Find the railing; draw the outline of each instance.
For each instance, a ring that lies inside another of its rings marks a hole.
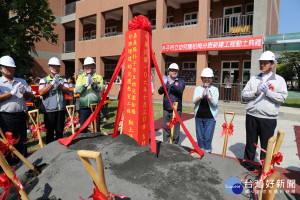
[[[209,37],[211,38],[216,37],[237,36],[242,35],[250,35],[252,34],[253,16],[252,14],[250,15],[243,15],[228,17],[219,18],[213,19],[209,19],[208,36]]]
[[[234,101],[241,102],[245,102],[242,98],[242,91],[246,84],[238,83],[233,83],[230,88],[226,88],[225,85],[226,84],[218,83],[213,83],[214,86],[218,88],[219,92],[219,100],[228,101]]]
[[[75,41],[74,40],[72,41],[65,41],[64,44],[64,52],[66,53],[75,52]]]
[[[121,32],[115,32],[111,33],[107,33],[101,36],[102,37],[111,37],[118,36],[124,34]]]
[[[189,21],[187,22],[175,23],[171,24],[167,24],[162,28],[167,28],[165,29],[170,28],[174,28],[178,27],[187,26],[197,25],[198,21]]]
[[[76,12],[76,1],[65,5],[65,10],[64,8],[65,12],[65,16],[68,15],[72,14]]]

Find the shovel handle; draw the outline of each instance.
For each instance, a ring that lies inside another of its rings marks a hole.
[[[227,124],[226,114],[230,114],[233,115],[232,118],[229,124],[229,126],[231,122],[232,123],[233,120],[235,115],[235,112],[229,111],[224,111],[224,115],[225,123]]]

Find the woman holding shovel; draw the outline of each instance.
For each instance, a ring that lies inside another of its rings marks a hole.
[[[216,120],[218,112],[218,108],[217,104],[218,104],[219,93],[218,88],[211,85],[213,78],[213,71],[209,68],[204,68],[201,74],[201,78],[203,85],[196,87],[194,92],[193,99],[195,106],[194,110],[196,127],[196,133],[198,146],[206,152],[211,153],[212,149],[211,145],[215,127],[216,123]]]

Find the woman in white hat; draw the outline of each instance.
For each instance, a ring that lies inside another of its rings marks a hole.
[[[203,85],[196,87],[194,93],[193,97],[193,101],[195,105],[194,112],[195,116],[196,130],[197,140],[198,146],[206,152],[211,153],[212,149],[211,145],[213,136],[218,112],[218,108],[217,104],[218,104],[219,93],[218,88],[211,85],[213,78],[213,71],[209,68],[204,68],[201,74],[201,78]]]

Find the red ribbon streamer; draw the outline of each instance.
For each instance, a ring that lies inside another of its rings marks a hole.
[[[64,133],[68,130],[71,125],[74,124],[75,128],[75,132],[77,129],[76,125],[79,123],[79,119],[75,116],[73,116],[73,118],[72,122],[70,117],[67,118],[67,122],[68,121],[64,129]]]
[[[109,85],[102,98],[99,104],[95,110],[90,116],[84,123],[76,133],[72,135],[67,138],[62,138],[58,140],[60,143],[66,146],[68,146],[76,136],[90,124],[93,122],[100,110],[105,101],[108,94],[112,86],[113,82],[114,81],[110,81]],[[125,54],[124,49],[123,51],[114,72],[111,80],[115,80],[121,68],[124,61]]]
[[[226,130],[228,129],[228,132],[229,136],[233,135],[233,125],[231,122],[228,128],[228,126],[227,123],[223,123],[222,128],[223,126],[223,131],[221,133],[221,137],[226,134]]]
[[[11,150],[14,144],[17,144],[20,138],[17,139],[13,138],[13,133],[11,132],[6,132],[5,137],[5,139],[3,137],[4,142],[5,140],[6,138],[6,143],[4,143],[0,142],[0,149],[3,155],[6,157]],[[8,146],[12,145],[11,146],[11,147]]]
[[[278,153],[272,156],[271,165],[272,165],[276,163],[276,164],[280,165],[281,161],[282,163],[283,157],[283,156],[281,152],[278,152]]]
[[[171,105],[173,110],[175,113],[175,117],[177,118],[181,125],[183,129],[186,134],[192,145],[200,156],[202,157],[204,156],[204,152],[203,151],[197,144],[194,140],[184,124],[179,115],[175,109],[173,105],[171,100],[170,99],[168,92],[167,92],[165,84],[164,84],[162,76],[158,67],[157,63],[152,46],[151,47],[151,54],[153,62],[160,80],[168,99],[170,104]],[[151,43],[149,44],[152,45]]]

